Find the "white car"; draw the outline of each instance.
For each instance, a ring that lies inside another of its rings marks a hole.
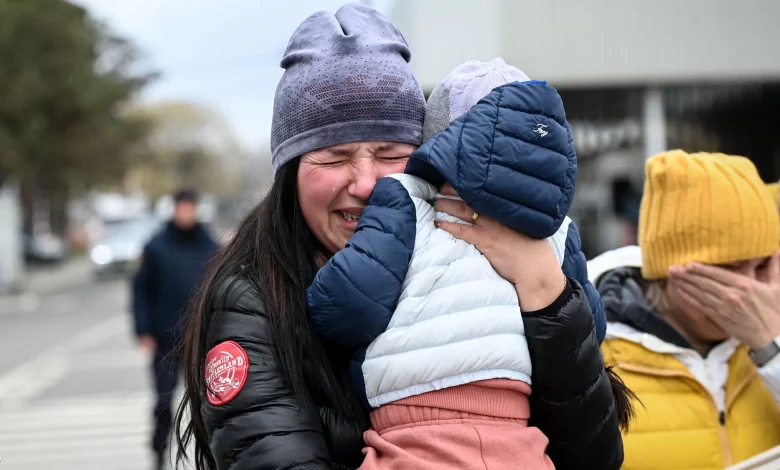
[[[90,248],[90,256],[95,274],[99,277],[111,274],[127,274],[134,269],[142,253],[143,247],[154,234],[162,227],[163,223],[160,219],[153,217],[143,218],[111,223],[106,225],[104,235]]]

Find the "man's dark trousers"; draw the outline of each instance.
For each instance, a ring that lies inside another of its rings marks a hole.
[[[156,402],[154,410],[154,430],[152,440],[152,447],[157,456],[165,458],[164,454],[168,449],[173,423],[172,398],[177,385],[180,368],[179,359],[171,347],[159,347],[155,352],[152,364],[153,377],[156,393]]]

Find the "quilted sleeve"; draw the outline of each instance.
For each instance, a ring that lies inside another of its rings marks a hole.
[[[593,315],[597,340],[601,344],[605,337],[606,333],[606,317],[604,305],[600,295],[589,279],[588,272],[587,261],[582,250],[581,239],[576,224],[572,221],[569,225],[566,239],[564,259],[562,265],[562,269],[566,276],[570,277],[578,281],[583,289]]]
[[[496,88],[461,117],[453,121],[447,129],[428,141],[412,155],[406,169],[406,173],[421,177],[437,187],[448,181],[470,207],[534,238],[546,238],[556,232],[561,225],[571,205],[575,188],[577,163],[571,131],[565,116],[562,100],[555,89],[540,81],[516,82]]]
[[[557,470],[576,469],[619,469],[623,461],[623,444],[619,426],[618,412],[609,375],[605,367],[595,332],[593,318],[584,291],[576,280],[568,277],[569,282],[563,294],[551,305],[539,311],[523,313],[529,350],[533,364],[530,424],[538,427],[549,439],[548,453]]]
[[[153,302],[156,297],[159,284],[157,280],[158,274],[156,259],[156,251],[153,244],[151,243],[145,246],[141,260],[140,267],[131,280],[132,296],[132,310],[136,336],[147,335],[151,333],[150,316],[152,313],[150,310]]]
[[[334,255],[323,268],[319,270],[312,285],[308,287],[306,294],[311,317],[320,335],[329,340],[349,348],[355,348],[369,343],[386,329],[399,298],[414,247],[416,224],[415,206],[407,191],[397,179],[385,177],[378,182],[361,216],[354,235],[350,239],[346,247]]]
[[[230,342],[236,345],[235,350],[241,351],[247,364],[244,380],[234,397],[224,403],[210,403],[205,387],[202,392],[201,413],[209,440],[209,444],[218,470],[291,470],[296,469],[329,470],[333,468],[326,435],[316,407],[305,404],[289,387],[273,352],[275,345],[268,324],[268,317],[275,312],[268,312],[254,287],[244,279],[225,281],[223,288],[227,300],[214,315],[223,320],[213,325],[213,346]]]

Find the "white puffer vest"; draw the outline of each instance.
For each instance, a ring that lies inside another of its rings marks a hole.
[[[436,390],[484,380],[500,378],[519,380],[529,384],[532,369],[521,312],[515,287],[497,274],[488,261],[474,246],[434,227],[435,219],[454,221],[449,215],[436,212],[430,202],[438,195],[435,187],[419,178],[404,174],[390,175],[401,182],[415,204],[417,223],[414,250],[398,305],[386,331],[376,338],[368,348],[362,368],[369,404],[375,408],[394,401]],[[549,240],[562,264],[569,219]]]

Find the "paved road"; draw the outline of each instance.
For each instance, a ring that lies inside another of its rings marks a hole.
[[[42,293],[30,292],[26,298],[0,299],[0,436],[0,470],[75,469],[115,470],[152,468],[148,445],[153,401],[146,356],[134,346],[128,309],[128,283],[120,280],[95,283],[84,270],[81,278],[69,279],[67,290],[57,289]]]

